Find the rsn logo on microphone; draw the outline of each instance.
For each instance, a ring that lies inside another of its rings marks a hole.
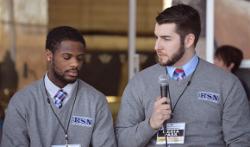
[[[219,103],[220,99],[219,94],[211,92],[207,92],[201,91],[203,92],[199,92],[198,95],[198,99],[212,102],[217,103]]]
[[[73,115],[71,121],[72,125],[76,125],[88,127],[92,127],[93,123],[93,119],[88,117],[74,116]]]

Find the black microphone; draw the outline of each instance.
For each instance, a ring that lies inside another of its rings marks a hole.
[[[168,77],[167,75],[163,74],[159,76],[158,81],[160,85],[160,91],[161,97],[168,97],[169,92]]]
[[[161,97],[168,97],[170,100],[170,106],[172,110],[171,100],[170,97],[169,93],[170,95],[169,88],[169,83],[168,85],[169,77],[167,75],[163,74],[159,76],[158,81],[160,85],[160,91]],[[173,114],[171,114],[171,119],[173,116]]]
[[[167,75],[165,74],[163,74],[158,77],[158,81],[160,85],[160,91],[161,97],[168,97],[169,93],[169,86],[168,81],[169,79]],[[163,132],[165,137],[166,145],[168,141],[167,140],[167,121],[168,120],[164,121],[163,126]]]

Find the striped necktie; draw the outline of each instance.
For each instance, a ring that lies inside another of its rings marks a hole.
[[[180,68],[176,68],[173,74],[173,78],[176,80],[181,80],[185,78],[185,74],[184,70]]]
[[[62,107],[62,103],[65,98],[66,98],[67,94],[68,93],[64,92],[61,88],[56,94],[55,97],[54,95],[55,101],[54,102],[57,108],[61,108]]]

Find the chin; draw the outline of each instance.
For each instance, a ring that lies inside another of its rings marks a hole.
[[[158,58],[158,63],[163,66],[167,66],[167,61],[166,61],[159,59]]]
[[[77,79],[77,77],[71,77],[69,78],[65,78],[65,81],[68,83],[74,83]]]
[[[159,62],[160,65],[163,66],[167,66],[167,64],[163,62]]]

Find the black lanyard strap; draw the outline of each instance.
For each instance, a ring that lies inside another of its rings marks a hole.
[[[68,139],[69,141],[68,136],[68,131],[70,122],[72,115],[76,100],[78,92],[79,86],[79,81],[77,82],[76,97],[75,95],[74,99],[72,107],[71,105],[70,116],[68,120],[66,128],[64,126],[58,115],[56,113],[51,104],[50,97],[45,86],[45,81],[43,80],[44,81],[44,85],[47,98],[47,101],[50,106],[51,109],[58,122],[60,126],[63,130],[65,135],[65,144],[68,145]]]
[[[181,93],[176,102],[172,108],[172,113],[174,113],[174,111],[176,107],[176,106],[184,93],[190,85],[192,80],[197,68],[198,68],[199,63],[200,59],[198,57],[198,62],[196,67],[194,71],[191,75],[190,79],[189,79],[187,84]],[[170,92],[169,90],[169,96],[171,101],[171,97],[170,94],[171,96]],[[172,103],[171,104],[172,106]]]

